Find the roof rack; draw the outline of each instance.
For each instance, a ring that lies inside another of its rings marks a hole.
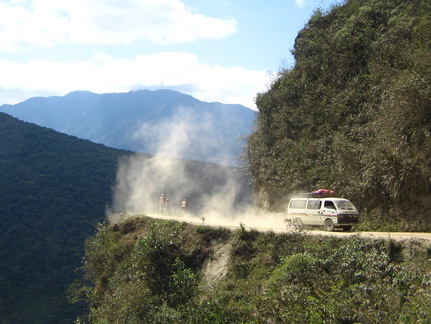
[[[313,193],[296,193],[292,196],[295,198],[310,198],[315,197],[311,194]]]
[[[326,189],[321,189],[308,193],[297,193],[293,195],[293,197],[298,198],[317,198],[334,197],[336,196],[335,191]]]

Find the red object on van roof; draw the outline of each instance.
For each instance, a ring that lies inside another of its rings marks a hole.
[[[312,196],[315,197],[334,197],[336,196],[335,191],[326,189],[319,189],[317,190],[312,192]]]

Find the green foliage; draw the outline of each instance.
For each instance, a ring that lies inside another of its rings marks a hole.
[[[184,308],[189,313],[195,306],[194,298],[197,292],[199,270],[204,259],[195,253],[197,260],[190,260],[191,247],[195,245],[195,240],[205,240],[205,234],[197,234],[193,239],[189,238],[188,225],[184,223],[155,221],[148,219],[134,218],[120,224],[116,224],[112,226],[100,225],[97,234],[87,241],[84,268],[86,279],[82,281],[81,287],[77,289],[78,293],[88,291],[89,284],[93,285],[93,292],[86,295],[91,302],[90,317],[93,322],[104,320],[108,322],[116,322],[141,323],[145,322],[158,323],[178,323],[183,317]],[[206,255],[205,248],[201,246],[203,255]],[[135,232],[141,233],[138,237]]]
[[[425,273],[429,266],[424,252],[414,263],[397,264],[396,255],[401,247],[395,241],[369,241],[356,237],[345,239],[309,237],[299,234],[285,235],[261,234],[259,239],[246,240],[253,248],[253,253],[246,258],[242,255],[239,260],[243,267],[251,269],[246,276],[232,272],[233,277],[229,282],[232,300],[239,299],[253,300],[252,305],[247,308],[249,312],[243,320],[248,322],[251,318],[258,323],[263,318],[269,322],[297,323],[302,322],[341,322],[345,321],[366,322],[386,322],[399,323],[407,318],[412,321],[429,319],[425,312],[431,301],[429,294],[429,277]],[[274,240],[279,244],[284,241],[283,248],[278,250],[277,256],[267,250],[268,243]],[[423,298],[421,306],[416,303],[419,298]],[[253,287],[242,283],[253,282]],[[232,260],[234,268],[237,259]],[[281,261],[273,263],[277,259]],[[418,308],[420,313],[416,314]]]
[[[297,233],[276,234],[272,232],[263,233],[242,228],[228,234],[219,230],[200,226],[196,228],[171,222],[135,219],[135,233],[120,234],[119,228],[102,226],[87,246],[86,262],[84,269],[91,278],[90,284],[86,289],[90,306],[88,321],[92,323],[264,323],[426,323],[430,321],[429,308],[431,304],[431,284],[429,256],[430,246],[417,241],[374,240],[355,236],[347,238],[327,237]],[[202,278],[204,261],[190,266],[187,260],[188,248],[192,245],[206,252],[205,258],[212,258],[211,249],[221,240],[232,244],[227,274],[209,287]],[[116,248],[127,243],[129,249]],[[106,260],[104,256],[110,254],[112,260]],[[93,271],[104,266],[105,270]]]
[[[116,150],[61,134],[48,129],[24,123],[5,114],[0,114],[0,173],[0,256],[1,260],[0,271],[0,318],[6,323],[70,323],[82,310],[82,305],[78,304],[72,305],[67,302],[66,292],[67,288],[77,276],[76,270],[79,266],[84,252],[83,243],[86,237],[94,233],[96,223],[104,219],[106,205],[111,199],[111,187],[115,180],[116,165],[119,157],[128,152]]]
[[[310,191],[324,186],[336,190],[340,195],[350,197],[365,214],[391,206],[394,213],[408,213],[410,230],[431,230],[429,214],[420,213],[421,209],[430,207],[430,190],[431,100],[431,60],[429,54],[431,50],[431,37],[429,31],[431,7],[429,1],[375,1],[351,0],[342,5],[335,6],[328,12],[316,11],[308,23],[298,35],[293,52],[296,61],[293,68],[282,70],[267,92],[257,96],[256,101],[259,112],[255,129],[248,142],[247,153],[258,204],[274,209],[284,208],[282,198],[295,191]],[[386,223],[391,223],[387,213],[379,218]]]
[[[67,302],[67,289],[79,275],[76,270],[80,267],[84,251],[84,242],[96,229],[96,224],[105,220],[106,207],[111,204],[112,189],[115,182],[118,161],[134,153],[110,148],[56,132],[52,130],[23,122],[0,112],[0,202],[0,297],[0,319],[6,323],[70,323],[83,310],[83,303],[71,304]],[[224,166],[194,161],[183,161],[189,179],[198,179],[196,188],[188,198],[193,208],[200,209],[198,202],[206,195],[211,196],[218,185],[233,177],[239,181],[246,179],[240,170]],[[103,281],[111,274],[104,268],[113,269],[130,248],[128,242],[117,242],[114,238],[134,231],[134,226],[141,226],[130,220],[104,241],[100,241],[106,254],[96,254],[103,266],[91,270],[101,278],[99,284],[103,287],[107,284]],[[188,264],[201,262],[202,252],[189,246],[184,261]],[[248,202],[249,191],[244,189],[238,196],[237,204]],[[79,300],[86,291],[75,290],[75,297]],[[88,245],[87,252],[96,251],[99,247]],[[144,162],[150,156],[139,154]],[[111,260],[111,254],[116,254],[119,260]],[[100,233],[105,233],[100,227]]]

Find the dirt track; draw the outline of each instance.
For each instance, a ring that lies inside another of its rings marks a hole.
[[[202,218],[187,216],[178,217],[164,216],[149,216],[151,217],[163,219],[170,219],[180,221],[184,221],[196,225],[220,226],[235,229],[239,228],[243,225],[247,230],[254,229],[260,231],[271,231],[280,233],[288,231],[281,221],[278,223],[281,225],[274,226],[274,222],[269,222],[261,221],[256,224],[256,221],[248,222],[248,219],[240,220],[228,220],[220,218]],[[343,237],[357,235],[364,237],[377,238],[382,238],[398,240],[412,239],[429,240],[431,241],[431,233],[405,232],[354,232],[356,231],[347,232],[340,230],[336,230],[332,232],[329,232],[317,229],[301,231],[305,234],[312,235],[336,236]]]
[[[396,240],[413,239],[422,239],[431,240],[431,233],[427,233],[397,232],[347,232],[339,231],[329,232],[317,230],[308,231],[313,234],[327,235],[342,236],[346,236],[359,235],[364,237],[381,238],[392,239]]]

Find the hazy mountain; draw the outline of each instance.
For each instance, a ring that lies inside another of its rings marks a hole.
[[[122,176],[117,174],[120,165],[130,166],[129,160],[140,165],[141,170],[134,169],[131,178],[138,178],[145,192],[155,189],[154,201],[157,202],[161,190],[169,190],[173,206],[180,198],[187,197],[192,210],[197,210],[205,199],[218,193],[228,181],[234,179],[241,183],[237,193],[237,202],[246,201],[251,195],[245,187],[246,181],[243,173],[236,168],[199,161],[156,158],[165,165],[171,160],[178,161],[174,164],[185,176],[188,182],[179,182],[178,177],[167,179],[165,184],[159,179],[154,183],[145,180],[155,173],[156,168],[142,174],[142,168],[149,169],[154,163],[152,156],[111,148],[57,132],[51,129],[21,121],[6,114],[0,113],[0,301],[0,323],[71,323],[80,313],[80,305],[69,305],[66,299],[66,290],[77,276],[76,270],[81,264],[85,239],[95,232],[96,224],[105,220],[106,208],[111,206],[115,184]],[[130,188],[127,179],[120,182]],[[152,201],[142,201],[145,206],[150,205]],[[177,174],[176,170],[170,170],[173,175]],[[165,176],[170,171],[164,168]]]
[[[34,97],[15,105],[1,105],[0,110],[24,121],[47,127],[63,133],[106,145],[110,147],[153,154],[159,152],[172,156],[197,160],[233,164],[242,149],[238,137],[251,133],[251,128],[255,115],[255,111],[240,105],[202,102],[188,95],[169,90],[142,90],[125,93],[115,93],[99,94],[83,91],[72,92],[62,97]]]

